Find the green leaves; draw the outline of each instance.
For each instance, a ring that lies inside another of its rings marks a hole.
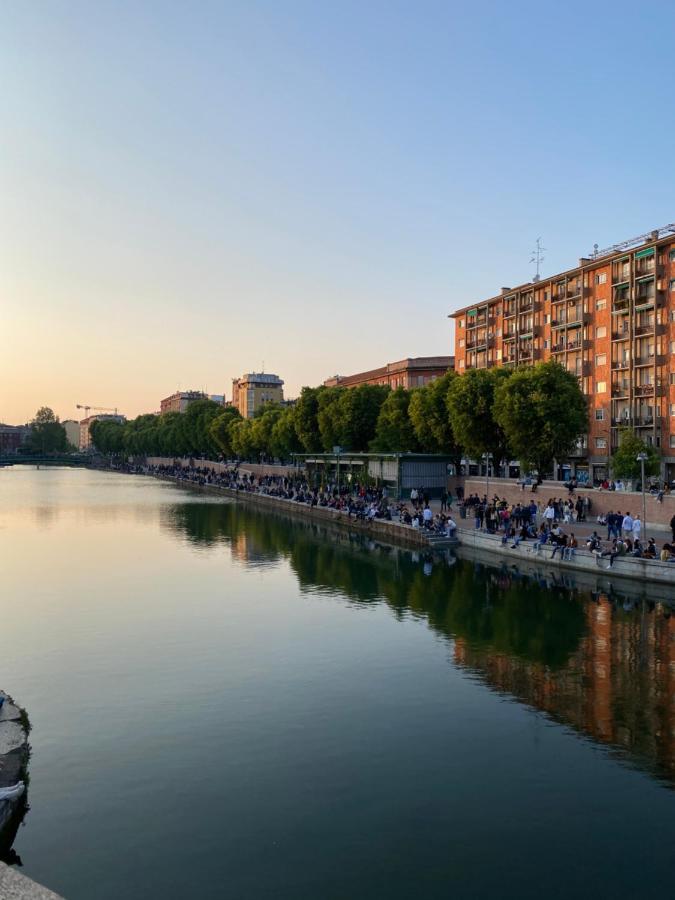
[[[576,376],[557,363],[551,361],[531,367],[521,367],[498,386],[494,397],[493,413],[496,423],[503,430],[512,453],[526,468],[534,468],[540,473],[548,472],[554,459],[563,459],[572,451],[577,440],[588,431],[588,416],[587,405]]]
[[[612,473],[616,478],[636,480],[641,478],[641,463],[636,459],[640,453],[645,453],[647,457],[645,464],[645,476],[655,475],[659,473],[660,465],[659,456],[655,448],[646,444],[633,430],[626,428],[620,432],[619,445],[612,455],[611,464]]]

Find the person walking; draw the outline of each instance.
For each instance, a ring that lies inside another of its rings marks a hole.
[[[623,517],[622,524],[621,529],[622,527],[623,536],[626,537],[632,538],[633,530],[633,524],[634,520],[630,514],[630,512],[626,512],[625,516]]]

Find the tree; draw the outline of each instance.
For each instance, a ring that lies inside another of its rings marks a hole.
[[[451,386],[459,376],[450,370],[446,375],[431,382],[427,386],[411,391],[409,414],[421,452],[438,453],[451,456],[457,469],[461,463],[462,451],[455,438],[447,403],[447,396]]]
[[[549,471],[554,459],[564,459],[572,450],[577,440],[588,431],[588,408],[577,377],[555,361],[519,368],[496,389],[493,411],[495,420],[503,431],[513,454],[525,465],[536,470],[542,475]]]
[[[252,424],[251,420],[241,418],[239,419],[233,419],[229,427],[231,446],[233,453],[236,457],[245,459],[251,457],[254,452],[254,446],[252,434]]]
[[[658,475],[660,467],[659,457],[655,448],[645,443],[633,430],[628,428],[620,430],[619,445],[612,455],[611,462],[612,475],[617,478],[633,480],[641,480],[641,465],[637,458],[640,453],[647,453],[647,458],[645,462],[645,476]]]
[[[411,393],[401,386],[387,395],[381,406],[377,420],[375,436],[370,443],[370,449],[384,451],[413,452],[419,449],[419,445],[414,428],[409,416],[409,406],[411,402]]]
[[[233,454],[231,442],[230,426],[232,422],[241,419],[240,414],[237,408],[231,406],[224,408],[222,412],[212,420],[209,426],[209,430],[212,441],[217,445],[223,455],[227,458],[231,457]]]
[[[295,408],[289,407],[283,409],[282,413],[273,426],[271,433],[269,450],[272,456],[283,461],[289,461],[294,453],[302,453],[303,447],[297,434],[296,425]]]
[[[513,376],[510,371],[504,368],[469,370],[463,376],[451,379],[446,401],[453,434],[455,439],[469,457],[480,459],[486,452],[492,455],[494,468],[498,468],[509,451],[507,438],[502,427],[496,423],[494,412],[495,395],[498,388]]]
[[[314,453],[322,451],[322,439],[318,423],[319,401],[320,394],[328,389],[322,387],[318,388],[303,387],[294,408],[295,431],[304,451],[308,453]]]
[[[341,436],[341,415],[339,403],[342,396],[348,389],[337,387],[320,389],[317,395],[317,422],[321,443],[321,450],[331,451],[334,446],[339,445]]]
[[[44,453],[66,452],[68,448],[67,434],[65,429],[50,407],[40,407],[30,424],[31,432],[28,441],[29,448],[34,452]]]

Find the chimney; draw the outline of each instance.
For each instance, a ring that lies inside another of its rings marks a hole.
[[[511,288],[509,287],[503,287],[505,286],[501,287],[501,294],[503,295],[509,292],[510,292]]]

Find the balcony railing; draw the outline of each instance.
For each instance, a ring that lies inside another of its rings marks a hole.
[[[630,366],[630,361],[622,359],[618,360],[611,360],[611,368],[615,370],[627,370]]]

